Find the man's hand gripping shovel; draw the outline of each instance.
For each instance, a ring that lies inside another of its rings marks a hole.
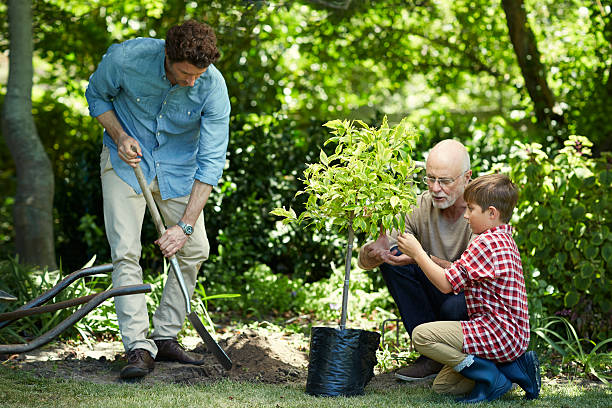
[[[224,351],[208,332],[196,313],[191,310],[189,295],[176,257],[174,255],[169,258],[170,263],[178,281],[181,290],[184,297],[188,319],[205,343],[208,350],[212,352],[219,362],[226,370],[230,370],[232,366],[232,361]],[[147,206],[156,226],[159,236],[164,235],[165,228],[162,220],[147,184],[139,164],[135,164],[134,171],[137,179],[146,201]]]

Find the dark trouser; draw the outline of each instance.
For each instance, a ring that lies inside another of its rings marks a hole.
[[[380,267],[382,274],[391,295],[398,307],[400,315],[406,330],[411,336],[415,327],[423,323],[435,321],[459,321],[468,319],[465,297],[463,292],[456,295],[452,293],[444,294],[437,289],[429,280],[418,265],[412,264],[401,266],[394,266],[384,263]]]

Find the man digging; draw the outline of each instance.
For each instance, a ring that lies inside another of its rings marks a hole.
[[[133,170],[139,164],[146,180],[163,217],[170,227],[156,242],[166,258],[176,254],[190,297],[194,291],[197,272],[210,253],[204,224],[203,209],[225,166],[230,108],[226,85],[222,75],[213,64],[220,57],[213,28],[195,21],[187,21],[169,29],[166,39],[138,38],[112,45],[91,77],[86,93],[90,112],[104,127],[103,146],[100,165],[104,205],[105,226],[113,263],[113,286],[142,284],[142,270],[139,264],[141,250],[140,237],[146,205]],[[183,325],[186,314],[183,297],[174,274],[169,274],[160,304],[153,317],[154,330],[148,338],[149,324],[145,295],[141,294],[114,298],[122,340],[128,357],[128,365],[121,370],[120,378],[136,378],[146,376],[154,367],[154,361],[174,361],[190,364],[203,364],[187,354],[177,341],[177,335]]]

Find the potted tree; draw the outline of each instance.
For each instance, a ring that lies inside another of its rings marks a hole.
[[[304,211],[298,216],[293,209],[277,208],[270,213],[284,217],[283,224],[307,222],[317,230],[334,227],[347,233],[345,268],[341,318],[339,328],[313,327],[311,334],[308,379],[306,390],[309,394],[322,395],[361,395],[366,384],[372,378],[379,338],[378,333],[346,328],[348,298],[354,237],[356,232],[363,232],[375,238],[381,229],[388,230],[395,228],[403,232],[405,225],[405,216],[416,201],[417,192],[411,176],[416,170],[410,154],[417,137],[416,130],[404,119],[394,127],[390,127],[385,116],[380,127],[374,129],[361,121],[336,120],[325,123],[332,135],[324,144],[336,144],[334,153],[329,156],[321,149],[318,163],[309,164],[305,171],[303,180],[305,188],[297,193],[308,195]]]

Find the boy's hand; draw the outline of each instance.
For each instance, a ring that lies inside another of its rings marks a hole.
[[[402,253],[403,253],[414,259],[416,258],[419,253],[423,251],[421,244],[419,242],[413,235],[403,233],[398,236],[398,247]]]

